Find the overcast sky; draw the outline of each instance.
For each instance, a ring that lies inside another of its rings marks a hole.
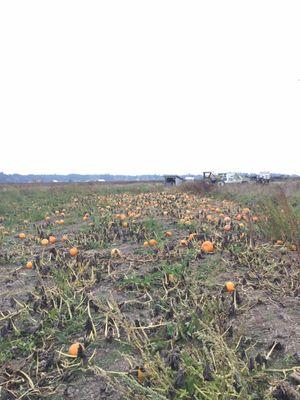
[[[0,1],[0,132],[1,140],[0,171],[8,173],[111,173],[132,174],[155,173],[200,173],[204,170],[223,171],[268,171],[300,174],[300,0],[208,1],[145,0],[67,1],[66,0]]]

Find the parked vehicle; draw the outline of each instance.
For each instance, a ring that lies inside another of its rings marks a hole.
[[[224,184],[237,183],[246,183],[250,181],[251,180],[247,177],[237,173],[225,173],[227,174],[223,174],[223,180]]]
[[[266,184],[270,183],[271,176],[270,172],[260,172],[257,177],[257,182],[262,184]]]

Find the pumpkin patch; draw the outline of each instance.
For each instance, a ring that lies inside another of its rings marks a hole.
[[[0,290],[0,362],[2,374],[1,387],[13,398],[88,398],[95,398],[108,396],[165,400],[170,399],[267,398],[278,382],[283,382],[288,374],[299,370],[294,357],[299,341],[297,328],[299,283],[299,271],[297,265],[298,243],[282,229],[270,229],[270,238],[266,236],[266,224],[275,216],[249,202],[241,203],[232,196],[224,199],[217,191],[204,196],[175,189],[166,189],[156,184],[148,189],[137,184],[125,186],[86,184],[65,187],[50,194],[50,188],[33,187],[30,196],[24,195],[24,210],[16,209],[18,197],[0,222],[0,260],[2,293]],[[277,361],[283,359],[286,364],[281,368]],[[297,220],[292,218],[294,230]]]

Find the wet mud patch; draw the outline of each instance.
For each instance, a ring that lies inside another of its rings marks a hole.
[[[295,365],[300,362],[300,298],[293,298],[289,297],[280,299],[280,304],[266,299],[262,300],[244,313],[235,317],[231,322],[236,336],[238,337],[242,336],[250,338],[254,345],[249,355],[254,356],[258,353],[264,354],[265,356],[269,355],[270,362],[283,365],[289,362]],[[272,346],[274,348],[271,352]]]
[[[36,274],[34,270],[27,270],[18,268],[12,265],[0,265],[0,310],[4,312],[13,310],[16,304],[15,299],[21,303],[25,302],[27,299],[29,294],[33,291],[35,286],[37,282]]]
[[[61,386],[55,395],[51,396],[51,400],[71,399],[76,400],[100,400],[104,399],[111,400],[121,400],[125,397],[103,377],[95,375],[93,372],[86,372],[77,378],[75,382],[70,381],[70,383],[61,385]]]

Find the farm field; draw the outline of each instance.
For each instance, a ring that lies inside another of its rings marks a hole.
[[[224,187],[206,193],[193,185],[180,189],[166,189],[160,184],[95,185],[91,184],[0,186],[0,399],[81,399],[193,400],[242,399],[300,399],[300,385],[300,186],[296,182],[262,188],[255,185]]]

